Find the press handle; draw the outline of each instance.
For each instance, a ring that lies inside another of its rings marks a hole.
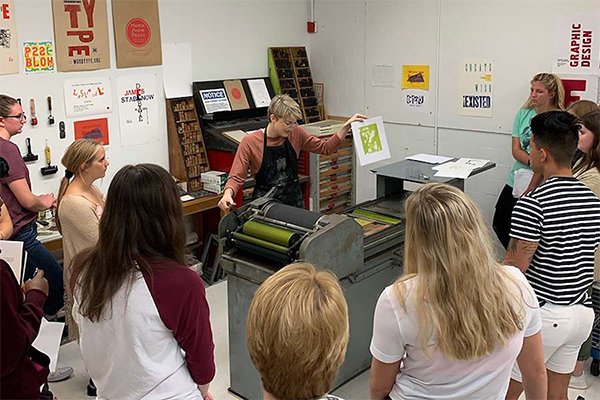
[[[47,97],[48,108],[51,114],[52,110],[52,97],[50,96]]]

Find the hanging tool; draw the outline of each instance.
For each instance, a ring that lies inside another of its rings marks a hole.
[[[31,124],[32,126],[36,126],[38,123],[35,110],[35,101],[32,97],[30,100],[31,119]]]
[[[48,123],[49,125],[53,125],[55,122],[54,116],[52,114],[52,97],[48,95],[47,100],[49,113],[48,118]]]
[[[29,162],[36,161],[38,160],[38,156],[32,153],[31,144],[30,138],[26,138],[25,140],[27,148],[27,153],[23,158],[24,161]]]
[[[45,156],[46,166],[41,168],[41,171],[42,175],[48,175],[56,173],[58,171],[58,167],[55,165],[51,165],[51,152],[47,139],[46,141],[46,145],[44,149]]]
[[[65,125],[64,121],[60,121],[59,124],[59,138],[61,139],[65,139],[66,137]]]

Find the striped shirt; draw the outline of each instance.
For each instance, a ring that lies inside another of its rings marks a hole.
[[[590,189],[573,177],[552,177],[531,193],[518,200],[513,211],[510,236],[515,239],[539,243],[538,247],[525,274],[539,300],[561,305],[583,304],[591,307],[591,300],[586,292],[593,282],[595,250],[600,242],[600,201]]]

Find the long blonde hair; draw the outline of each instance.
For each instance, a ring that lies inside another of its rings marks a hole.
[[[558,75],[550,73],[537,73],[530,82],[531,84],[534,82],[541,82],[544,86],[549,92],[552,97],[551,105],[553,110],[564,110],[565,94],[561,79]],[[533,104],[530,96],[522,107],[524,108],[532,108]]]
[[[395,292],[402,306],[406,307],[407,288],[405,282],[415,276],[415,306],[421,329],[418,338],[419,346],[425,351],[431,338],[435,338],[439,350],[449,359],[467,360],[484,356],[492,352],[498,345],[503,346],[524,325],[523,296],[516,283],[505,269],[495,261],[492,244],[481,214],[476,205],[460,190],[445,184],[431,183],[420,188],[409,197],[406,203],[406,227],[404,272],[395,284]]]
[[[92,139],[78,139],[71,144],[66,150],[61,160],[61,162],[66,169],[65,176],[61,179],[57,201],[57,206],[55,216],[55,221],[58,229],[62,234],[58,210],[63,197],[71,181],[72,177],[81,174],[81,167],[92,162],[98,151],[102,148],[102,144]]]

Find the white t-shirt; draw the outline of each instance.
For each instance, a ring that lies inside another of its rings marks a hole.
[[[525,308],[524,328],[508,341],[507,345],[482,358],[466,361],[447,359],[436,347],[436,338],[432,337],[428,343],[429,353],[424,353],[418,346],[419,325],[415,307],[415,285],[417,277],[406,281],[407,291],[406,312],[398,301],[392,285],[387,287],[379,298],[375,311],[373,335],[370,349],[374,358],[384,363],[392,363],[403,360],[403,365],[390,394],[391,399],[468,399],[504,399],[509,383],[511,370],[522,347],[523,337],[530,337],[541,330],[541,320],[539,306],[533,290],[521,272],[516,267],[505,267],[520,284],[521,290],[515,287],[515,297],[523,293]]]

